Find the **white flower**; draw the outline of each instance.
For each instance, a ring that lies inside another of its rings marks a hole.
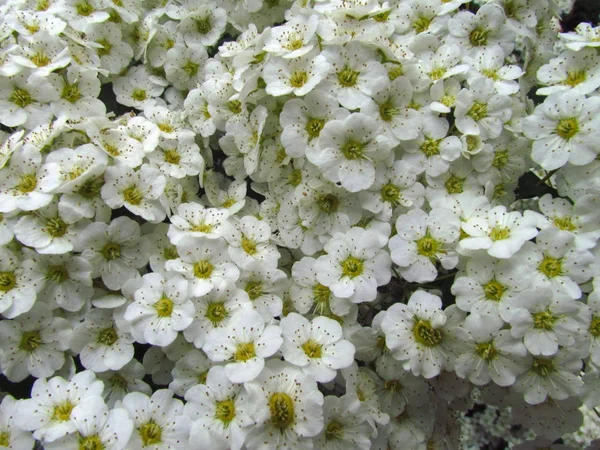
[[[311,91],[326,77],[329,72],[331,67],[324,55],[313,53],[308,54],[292,59],[286,59],[279,57],[275,57],[269,60],[265,65],[263,71],[263,78],[266,84],[265,89],[268,95],[279,96],[293,93],[297,96],[303,96]]]
[[[243,154],[244,166],[247,175],[251,175],[256,171],[260,154],[261,142],[261,138],[266,122],[268,115],[267,109],[263,106],[259,105],[252,112],[248,118],[245,118],[237,122],[229,121],[226,126],[227,135],[220,139],[220,144],[228,135],[232,135],[236,148]]]
[[[83,2],[79,2],[76,0],[65,0],[60,3],[61,8],[57,11],[62,18],[66,19],[71,27],[77,31],[84,32],[88,32],[93,25],[107,21],[110,16],[108,12],[104,11],[109,5],[108,0],[87,0]]]
[[[559,350],[553,357],[535,357],[530,359],[528,363],[528,369],[518,377],[514,385],[515,390],[522,393],[526,402],[532,405],[542,403],[549,397],[555,400],[563,400],[570,396],[577,396],[583,384],[579,376],[582,362],[578,353],[566,348]]]
[[[224,227],[223,225],[229,216],[228,210],[219,208],[205,208],[202,204],[196,203],[183,203],[177,208],[178,214],[170,217],[171,224],[167,234],[172,244],[177,245],[181,239],[185,236],[205,237],[209,239],[217,239],[221,237]]]
[[[496,138],[501,134],[503,126],[511,117],[512,113],[510,97],[496,93],[493,81],[485,77],[481,77],[474,80],[468,89],[464,89],[456,96],[456,126],[463,134],[474,135],[480,135],[482,139]]]
[[[285,360],[293,364],[301,367],[304,372],[312,376],[317,382],[328,382],[334,379],[338,369],[347,367],[353,362],[355,349],[350,341],[343,339],[342,326],[336,321],[323,316],[317,317],[310,322],[304,317],[296,313],[290,313],[280,321],[282,331],[283,341],[281,351]]]
[[[459,356],[454,363],[454,369],[457,375],[463,378],[468,378],[474,385],[485,385],[491,380],[500,386],[511,386],[518,375],[526,370],[525,359],[527,351],[521,340],[511,336],[510,330],[500,330],[493,321],[487,320],[486,316],[480,316],[470,315],[465,322],[465,326],[473,340],[469,345],[469,351]]]
[[[346,395],[339,397],[332,395],[325,397],[323,406],[324,424],[323,430],[314,440],[316,448],[323,450],[337,450],[342,448],[349,450],[369,450],[371,448],[371,441],[369,437],[371,430],[366,420],[367,416],[365,409],[360,407],[361,403],[353,396]]]
[[[516,263],[510,259],[498,260],[486,254],[479,254],[469,259],[464,272],[454,280],[451,291],[456,298],[455,303],[463,311],[482,316],[490,320],[509,322],[515,308],[520,307],[521,302],[529,302],[538,295],[535,289],[529,289],[532,281],[520,275],[525,271],[524,267]]]
[[[103,383],[96,379],[94,372],[86,370],[76,374],[68,381],[59,376],[48,379],[39,379],[35,381],[31,390],[31,398],[20,402],[18,409],[14,410],[16,424],[23,430],[33,431],[33,437],[44,442],[51,442],[77,430],[76,426],[72,419],[72,412],[75,407],[91,398],[101,399],[103,388]]]
[[[130,68],[126,74],[113,82],[113,90],[119,103],[125,106],[134,107],[137,109],[142,110],[148,106],[156,104],[156,97],[158,97],[163,93],[164,85],[157,83],[155,78],[151,74],[146,66],[136,66]]]
[[[51,310],[44,303],[37,303],[30,311],[12,320],[4,320],[0,322],[0,365],[3,373],[11,382],[19,382],[31,375],[40,378],[51,376],[54,372],[62,367],[65,361],[65,352],[68,348],[71,334],[71,328],[67,320],[59,317],[53,317]]]
[[[147,259],[139,247],[140,235],[140,228],[138,224],[124,215],[115,219],[109,225],[101,222],[94,222],[81,232],[81,248],[85,249],[81,255],[92,264],[92,277],[101,276],[104,283],[109,289],[119,290],[127,280],[140,277],[137,269],[146,265]]]
[[[226,376],[224,367],[217,366],[210,369],[206,378],[206,383],[194,386],[186,392],[185,398],[187,402],[184,410],[185,414],[192,418],[193,422],[190,432],[190,447],[200,442],[204,443],[212,449],[219,450],[241,450],[250,426],[253,422],[248,415],[249,405],[244,401],[240,385],[231,383]]]
[[[207,294],[193,299],[195,310],[195,314],[194,321],[184,331],[184,335],[187,341],[191,342],[198,348],[202,348],[205,342],[206,334],[212,329],[226,326],[234,313],[240,308],[251,309],[252,307],[248,294],[244,291],[236,286],[233,281],[224,279],[216,282],[213,289]]]
[[[52,191],[58,187],[60,183],[52,173],[59,170],[58,164],[54,163],[42,164],[42,156],[40,152],[33,148],[25,146],[15,151],[12,155],[10,161],[10,170],[5,168],[0,171],[0,212],[9,213],[16,210],[33,211],[49,204],[53,198]]]
[[[48,450],[74,450],[87,448],[109,450],[122,450],[126,447],[133,430],[133,423],[126,410],[119,408],[109,410],[102,399],[98,397],[93,397],[81,403],[74,408],[71,414],[71,419],[77,431],[50,443],[44,443],[44,447]]]
[[[177,250],[180,257],[166,262],[165,266],[167,271],[172,271],[180,273],[190,282],[189,291],[191,296],[198,297],[206,294],[212,290],[216,281],[224,279],[235,281],[239,278],[239,269],[232,262],[226,250],[227,245],[224,239],[209,239],[205,237],[184,236],[178,241]]]
[[[317,279],[318,273],[315,267],[316,259],[311,257],[303,257],[300,261],[296,261],[292,267],[292,277],[293,283],[290,287],[290,295],[297,311],[302,314],[309,313],[316,316],[325,316],[334,319],[336,319],[349,313],[351,304],[348,300],[338,297],[331,292],[330,288],[319,283]]]
[[[354,41],[342,46],[328,46],[321,53],[332,66],[331,72],[323,88],[330,91],[336,96],[343,107],[350,109],[362,108],[369,99],[373,89],[380,78],[387,77],[387,73],[383,65],[377,61],[372,50],[364,46],[359,42]]]
[[[203,71],[200,69],[204,66],[208,56],[204,46],[197,44],[191,44],[187,46],[184,44],[177,44],[167,52],[167,60],[164,65],[165,75],[166,79],[178,89],[183,90],[195,87],[202,81],[202,77]]]
[[[281,57],[290,59],[299,57],[305,55],[313,49],[316,43],[314,38],[319,22],[319,16],[315,14],[309,16],[300,14],[293,17],[284,25],[272,28],[265,41],[263,49],[265,51]]]
[[[102,197],[108,206],[114,209],[124,206],[133,213],[153,223],[161,222],[165,217],[166,213],[158,201],[165,188],[166,178],[156,169],[143,165],[137,172],[124,166],[112,166],[107,169],[105,175],[105,183],[101,190]]]
[[[255,261],[259,261],[267,267],[275,267],[280,256],[276,247],[271,241],[271,228],[267,222],[248,215],[243,217],[234,224],[228,223],[222,234],[229,244],[228,252],[231,259],[235,261],[242,268]]]
[[[355,227],[344,233],[337,233],[325,244],[324,248],[327,254],[318,258],[314,266],[317,273],[317,280],[323,285],[329,287],[335,296],[347,298],[354,303],[359,303],[373,301],[377,295],[377,287],[388,283],[391,278],[391,267],[389,253],[383,249],[388,239],[375,231]]]
[[[493,46],[480,50],[475,58],[465,58],[465,61],[469,63],[469,70],[467,73],[467,79],[470,84],[477,78],[482,75],[494,81],[494,86],[497,92],[502,95],[509,95],[516,94],[520,88],[516,79],[522,76],[525,72],[517,65],[505,65],[505,52],[499,47]]]
[[[537,77],[540,82],[548,86],[538,89],[536,93],[539,95],[547,95],[556,92],[569,90],[579,94],[590,94],[600,87],[600,64],[596,57],[596,52],[594,48],[587,48],[576,52],[568,50],[551,59],[549,63],[544,65],[537,70]]]
[[[580,22],[575,29],[575,32],[561,33],[559,34],[560,38],[567,41],[564,46],[572,50],[578,51],[586,47],[596,47],[600,46],[600,27],[593,27],[591,23]]]
[[[37,293],[41,287],[37,286],[33,282],[35,275],[33,267],[34,265],[32,260],[21,261],[17,255],[5,247],[0,247],[0,313],[5,317],[11,319],[29,311],[37,300]]]
[[[335,183],[340,182],[344,188],[350,192],[357,192],[370,187],[375,179],[375,162],[384,160],[389,156],[391,147],[389,140],[380,134],[381,127],[370,117],[362,113],[354,113],[341,120],[333,120],[326,123],[320,135],[318,148],[309,147],[306,151],[306,158],[320,169],[326,179]]]
[[[128,306],[123,318],[132,324],[135,335],[143,336],[143,340],[153,345],[166,346],[172,343],[180,332],[191,324],[194,314],[194,307],[188,296],[188,282],[179,274],[166,279],[158,273],[149,273],[142,277],[143,284],[134,294],[135,301]]]
[[[94,25],[85,31],[87,38],[100,45],[94,50],[100,59],[101,68],[107,70],[111,73],[117,74],[126,68],[134,55],[132,47],[123,39],[121,29],[117,24],[108,21],[100,25]],[[108,1],[106,0],[91,0],[94,1]],[[94,13],[88,16],[93,18]],[[70,2],[75,0],[66,0]]]
[[[324,126],[329,120],[342,119],[349,114],[348,110],[339,107],[337,99],[324,91],[318,89],[310,92],[303,99],[291,99],[286,102],[280,115],[280,123],[283,130],[281,134],[281,143],[289,156],[298,158],[305,156],[307,146],[318,146],[318,139]]]
[[[159,170],[169,176],[179,179],[185,178],[187,176],[195,176],[201,174],[204,169],[205,162],[200,152],[200,148],[194,141],[193,136],[181,135],[178,140],[161,138],[159,146],[156,150],[149,154],[148,158],[152,164],[157,166]]]
[[[385,334],[385,341],[394,358],[403,362],[405,370],[411,370],[414,375],[429,378],[435,377],[444,369],[452,367],[451,355],[456,351],[457,343],[462,340],[464,346],[469,336],[463,330],[459,332],[458,325],[462,323],[462,318],[457,309],[451,309],[451,315],[442,310],[442,303],[439,297],[420,290],[412,294],[407,304],[395,303],[388,309],[380,326]]]
[[[244,384],[248,395],[248,403],[251,407],[249,414],[256,423],[251,429],[246,441],[246,447],[250,450],[274,450],[282,448],[309,449],[313,447],[310,438],[318,435],[323,428],[323,395],[318,390],[316,381],[304,373],[298,368],[276,360],[270,360],[256,381]]]
[[[430,177],[437,177],[448,171],[451,162],[459,158],[461,154],[461,143],[458,137],[452,135],[448,136],[449,124],[445,118],[429,117],[423,125],[422,133],[414,140],[410,140],[404,144],[405,153],[402,159],[413,166],[418,173],[425,171],[426,175]]]
[[[459,238],[460,221],[449,209],[435,208],[428,214],[419,209],[410,210],[407,214],[400,215],[396,221],[396,228],[397,234],[390,239],[389,244],[392,261],[400,267],[400,273],[406,281],[421,282],[433,281],[437,276],[437,270],[435,264],[438,260],[445,269],[453,269],[458,262],[458,257],[450,246]]]
[[[227,14],[225,10],[219,7],[214,3],[201,4],[182,18],[178,28],[185,41],[189,45],[201,44],[206,47],[216,44],[220,36],[224,33],[227,22]]]
[[[10,395],[6,395],[2,400],[0,407],[0,444],[3,446],[12,450],[31,450],[33,447],[35,442],[30,432],[25,431],[15,425],[15,412],[18,411],[17,405],[22,405]]]
[[[208,332],[203,349],[211,360],[217,362],[225,361],[224,373],[232,383],[244,383],[255,379],[262,371],[265,363],[265,359],[274,354],[282,344],[281,329],[278,325],[270,325],[266,326],[262,316],[257,312],[249,310],[238,310],[231,318],[227,325],[222,328],[216,328]]]
[[[214,363],[208,359],[203,351],[196,349],[192,349],[180,357],[171,372],[173,380],[169,384],[169,388],[173,390],[177,395],[183,397],[188,390],[192,387],[199,384],[205,384],[209,370]]]
[[[154,450],[167,450],[184,447],[188,439],[191,422],[189,417],[183,413],[183,405],[182,401],[173,397],[173,392],[168,389],[161,389],[154,392],[151,397],[139,392],[133,392],[126,395],[122,401],[122,406],[133,420],[134,430],[127,445],[127,449],[138,450],[145,448],[150,448]]]
[[[258,311],[266,322],[270,321],[275,317],[281,316],[283,307],[283,299],[288,283],[288,277],[284,271],[270,267],[259,261],[253,261],[244,268],[239,280],[238,284],[248,295],[254,309]]]
[[[459,242],[459,247],[470,250],[485,249],[489,255],[503,259],[512,257],[523,245],[527,241],[535,237],[538,233],[535,222],[530,215],[523,217],[521,213],[516,211],[508,212],[505,206],[499,205],[486,212],[484,217],[478,216],[472,217],[462,223],[461,228],[469,236],[462,238]]]
[[[598,156],[597,143],[600,137],[600,98],[596,97],[587,98],[581,94],[572,91],[550,94],[543,103],[537,106],[533,114],[523,119],[523,134],[534,141],[531,158],[546,170],[553,170],[570,163],[574,165],[586,165]]]
[[[77,353],[83,366],[95,372],[103,372],[109,370],[115,371],[120,369],[132,360],[134,354],[133,339],[129,333],[122,327],[117,326],[113,317],[113,312],[108,309],[93,308],[87,313],[84,321],[75,327],[71,339],[71,349]]]
[[[526,348],[531,354],[536,355],[550,356],[555,354],[559,351],[559,347],[575,347],[582,336],[581,331],[586,326],[580,310],[585,306],[574,301],[564,294],[553,293],[548,289],[537,288],[537,296],[520,300],[518,309],[513,312],[509,322],[511,326],[511,333],[513,337],[522,338]]]

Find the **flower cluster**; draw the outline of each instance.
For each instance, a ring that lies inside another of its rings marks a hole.
[[[504,421],[528,430],[521,448],[542,448],[582,426],[581,406],[600,406],[600,29],[583,23],[574,32],[559,33],[553,25],[556,11],[552,0],[195,0],[6,0],[0,6],[0,373],[12,383],[32,382],[29,399],[4,398],[0,406],[0,447],[30,450],[37,440],[48,450],[194,449],[253,450],[314,449],[394,450],[457,449],[465,443],[465,417],[477,402],[503,412]]]

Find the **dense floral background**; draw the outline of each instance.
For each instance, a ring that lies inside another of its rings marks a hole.
[[[0,10],[0,447],[20,450],[223,449],[431,450],[436,449],[600,449],[600,94],[600,3],[595,1],[461,0],[2,0]]]

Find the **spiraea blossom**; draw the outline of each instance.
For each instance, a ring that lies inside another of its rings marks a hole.
[[[596,448],[598,432],[594,410],[600,406],[600,29],[594,1],[576,0],[572,13],[561,12],[553,0],[284,0],[2,0],[0,7],[0,379],[0,448],[64,450],[370,450],[474,449],[505,442],[507,448]]]

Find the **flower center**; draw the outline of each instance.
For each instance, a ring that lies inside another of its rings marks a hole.
[[[401,190],[395,185],[390,182],[382,187],[380,193],[383,201],[395,204],[398,202],[400,195]]]
[[[538,375],[542,377],[545,377],[555,371],[554,362],[550,359],[533,358],[535,359],[532,365],[531,370]]]
[[[91,15],[94,11],[93,7],[86,1],[84,1],[77,4],[76,5],[76,10],[79,15],[87,17],[87,16]]]
[[[388,69],[388,76],[390,80],[391,81],[392,81],[401,76],[405,74],[404,73],[403,68],[401,64],[398,64]]]
[[[294,51],[299,49],[302,48],[303,44],[303,40],[299,38],[296,37],[292,39],[283,47],[290,51]]]
[[[294,423],[295,416],[294,403],[292,398],[288,394],[281,392],[275,392],[269,398],[269,408],[271,416],[271,423],[276,427],[282,429],[287,428]]]
[[[124,377],[117,373],[116,372],[108,381],[109,385],[114,389],[119,390],[125,390],[127,387],[127,381]]]
[[[140,205],[144,197],[143,191],[140,191],[136,185],[131,185],[123,191],[123,197],[126,202],[132,205],[136,206]]]
[[[121,245],[113,242],[109,242],[102,248],[101,253],[106,260],[111,261],[115,260],[121,256]]]
[[[208,33],[212,30],[213,26],[212,25],[210,16],[206,16],[204,17],[196,20],[196,29],[198,33],[204,35]]]
[[[534,328],[546,330],[553,330],[554,324],[559,318],[559,317],[553,314],[550,310],[547,309],[544,311],[532,314]]]
[[[162,297],[160,300],[153,305],[157,312],[157,315],[162,318],[171,317],[174,307],[174,302],[170,299],[166,297]]]
[[[357,82],[358,77],[360,73],[358,71],[354,71],[353,69],[346,65],[341,71],[337,73],[338,82],[339,82],[341,86],[346,87],[350,87],[354,86]]]
[[[98,47],[97,52],[99,56],[106,56],[110,54],[112,49],[112,44],[106,39],[102,38],[97,40],[97,43],[103,46],[99,48]]]
[[[98,334],[97,343],[106,346],[111,346],[118,341],[118,335],[114,327],[111,327],[100,330]]]
[[[309,136],[309,140],[315,139],[315,138],[319,137],[320,133],[323,128],[325,124],[325,120],[321,119],[314,118],[310,118],[307,123],[305,129]]]
[[[442,342],[443,338],[441,331],[433,328],[428,320],[420,319],[416,317],[415,319],[412,330],[415,341],[420,344],[427,347],[434,347],[438,345]]]
[[[487,45],[488,40],[491,30],[483,29],[478,27],[471,31],[469,35],[471,45],[475,47]]]
[[[240,101],[238,100],[231,100],[229,101],[228,102],[228,109],[234,114],[240,114],[242,110],[242,105]]]
[[[587,77],[586,76],[586,71],[584,70],[577,70],[573,71],[568,71],[567,76],[567,77],[563,83],[571,87],[577,86],[579,84],[585,81]]]
[[[254,301],[255,300],[259,298],[262,294],[262,283],[259,281],[249,281],[246,285],[245,290],[248,294],[249,298]]]
[[[183,65],[182,69],[187,73],[189,77],[192,77],[196,75],[199,69],[199,64],[192,62],[194,61],[188,60],[185,65]]]
[[[465,179],[458,176],[454,174],[452,174],[445,183],[444,185],[446,189],[449,194],[461,194],[464,190],[464,183]]]
[[[143,424],[138,428],[138,432],[142,441],[144,447],[161,443],[162,439],[162,428],[152,419]]]
[[[442,247],[442,243],[433,238],[429,235],[429,231],[427,231],[425,236],[421,238],[416,241],[417,253],[430,259],[437,259],[437,254],[441,252]]]
[[[168,246],[164,248],[162,255],[165,260],[170,260],[175,259],[179,257],[179,255],[175,246]]]
[[[315,341],[310,339],[304,343],[301,347],[306,355],[310,358],[321,358],[323,354],[323,346]]]
[[[157,123],[158,128],[165,133],[171,133],[176,129],[169,123],[167,122]]]
[[[435,81],[440,79],[444,76],[447,71],[448,70],[444,67],[436,67],[430,72],[429,73],[429,77],[433,80]]]
[[[422,33],[426,31],[429,27],[433,19],[434,18],[430,17],[424,15],[420,15],[413,23],[413,30],[417,33]]]
[[[347,257],[341,264],[342,268],[342,275],[350,278],[354,278],[361,275],[364,270],[364,264],[363,260],[357,258],[352,256]]]
[[[446,94],[440,99],[440,103],[450,108],[451,107],[455,104],[456,98],[456,97],[450,94]]]
[[[574,231],[578,229],[577,225],[574,224],[573,221],[572,217],[566,216],[562,217],[557,217],[553,219],[553,222],[555,226],[561,230],[570,231]]]
[[[147,94],[145,90],[140,88],[135,88],[131,94],[131,98],[136,101],[142,101],[146,100],[147,96]]]
[[[47,220],[46,225],[46,231],[50,236],[54,238],[58,238],[63,236],[67,233],[68,229],[68,224],[59,217]]]
[[[61,98],[71,103],[76,103],[82,96],[82,95],[78,87],[78,83],[77,82],[70,84],[66,82],[62,90],[61,94]]]
[[[475,352],[479,357],[487,362],[494,360],[498,355],[498,353],[494,346],[493,341],[489,341],[489,342],[477,344],[475,348]]]
[[[51,61],[51,60],[47,55],[38,52],[29,58],[37,67],[43,67],[48,65]]]
[[[577,118],[564,118],[559,120],[558,124],[555,130],[557,135],[561,137],[561,138],[565,140],[569,140],[577,134],[579,130],[579,126]]]
[[[15,87],[11,96],[9,97],[9,101],[15,104],[21,108],[24,108],[33,102],[32,98],[28,91],[20,88]]]
[[[28,174],[23,174],[18,185],[17,183],[16,189],[23,194],[26,194],[34,191],[37,186],[37,177],[35,173]]]
[[[349,140],[342,148],[342,152],[346,158],[346,159],[351,160],[359,159],[360,158],[364,158],[364,145],[358,142],[353,140]]]
[[[58,405],[54,406],[52,414],[52,420],[61,421],[66,421],[70,419],[72,410],[75,406],[68,400]]]
[[[473,118],[473,120],[478,121],[482,120],[483,118],[487,117],[487,104],[478,102],[474,102],[473,106],[471,108],[467,114],[469,116]]]
[[[490,79],[494,81],[496,81],[500,80],[500,78],[498,74],[498,71],[494,69],[482,69],[481,71],[482,75],[483,75]]]
[[[546,255],[543,259],[538,266],[538,270],[544,274],[547,278],[553,278],[562,275],[562,266],[561,259],[557,259]]]
[[[19,349],[24,350],[22,351],[32,352],[42,345],[42,341],[41,336],[39,330],[29,331],[23,332],[21,340],[19,345]]]
[[[105,450],[105,447],[98,435],[94,435],[80,438],[79,443],[79,450]]]
[[[594,315],[592,317],[591,323],[589,327],[589,332],[596,338],[600,338],[600,316]]]
[[[343,428],[342,424],[338,421],[334,419],[334,420],[330,421],[327,426],[325,430],[325,435],[326,441],[333,440],[338,440],[342,438],[344,433],[343,432]]]
[[[242,343],[238,344],[236,351],[234,355],[234,360],[243,362],[255,357],[256,357],[255,348],[254,342],[248,342],[246,343]]]
[[[108,154],[114,157],[120,156],[121,152],[117,146],[109,143],[105,143],[104,146],[104,148]]]
[[[495,279],[493,279],[486,283],[483,287],[484,294],[486,299],[492,301],[499,302],[503,295],[506,290],[505,286],[500,283]]]
[[[104,183],[103,178],[94,177],[85,181],[78,190],[77,193],[83,197],[87,199],[91,199],[98,196]]]
[[[435,139],[431,138],[426,138],[420,147],[420,151],[424,154],[429,158],[436,155],[440,154],[440,140]]]
[[[333,194],[327,194],[318,198],[317,203],[318,207],[324,212],[330,214],[336,212],[338,208],[340,201],[338,197]]]
[[[205,221],[201,221],[201,222],[191,227],[191,231],[196,232],[206,233],[210,233],[213,229],[215,227],[211,224],[206,223]]]
[[[290,80],[290,85],[295,88],[299,88],[303,86],[307,81],[308,80],[308,76],[306,72],[304,71],[296,71],[291,75]]]
[[[227,397],[227,399],[216,402],[215,415],[215,419],[220,421],[227,425],[235,418],[236,412],[235,405],[233,399]]]
[[[506,239],[510,237],[510,231],[508,228],[500,226],[496,226],[490,230],[490,231],[489,235],[493,242],[494,241],[502,240]]]
[[[13,272],[9,271],[4,272],[0,272],[0,292],[8,292],[12,290],[16,285],[16,277]]]
[[[213,326],[217,326],[228,316],[228,312],[223,302],[216,302],[209,304],[206,311],[205,316],[213,325]]]
[[[403,387],[403,386],[399,380],[388,380],[384,382],[384,389],[389,392],[393,394],[396,394],[402,391]]]
[[[379,108],[380,115],[383,120],[387,122],[391,121],[394,116],[398,114],[399,111],[398,108],[394,107],[391,102],[388,101],[380,105]]]
[[[179,154],[176,149],[169,149],[164,151],[164,158],[167,163],[174,164],[179,164],[181,159],[181,158]]]
[[[194,276],[198,278],[204,279],[208,279],[211,275],[214,269],[214,265],[208,260],[202,260],[194,263],[193,268]]]
[[[7,431],[2,431],[4,432],[0,432],[0,447],[7,447],[7,449],[10,445],[10,433]]]
[[[242,234],[241,246],[244,251],[249,255],[253,255],[257,253],[257,245],[255,241]]]

